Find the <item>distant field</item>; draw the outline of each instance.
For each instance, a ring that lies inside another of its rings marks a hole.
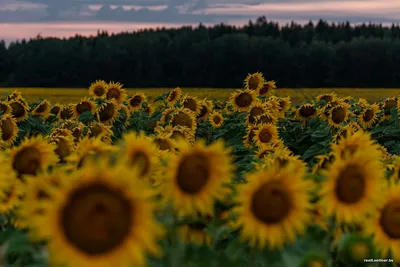
[[[364,98],[371,102],[382,97],[396,96],[400,95],[400,88],[391,89],[381,88],[362,89],[348,88],[303,88],[297,89],[283,88],[276,90],[276,95],[281,96],[290,96],[294,104],[299,103],[320,94],[335,92],[340,96],[351,96],[357,98]],[[0,94],[11,92],[16,89],[18,89],[25,97],[29,101],[36,101],[42,99],[47,99],[53,103],[58,102],[62,104],[76,102],[88,95],[88,90],[83,88],[81,89],[77,88],[0,88]],[[198,96],[199,98],[218,99],[223,100],[228,98],[233,91],[238,89],[199,88],[183,88],[183,92],[189,94]],[[130,88],[125,90],[127,90],[129,96],[138,91],[145,93],[150,100],[159,95],[170,90],[172,88],[162,88],[140,89]]]

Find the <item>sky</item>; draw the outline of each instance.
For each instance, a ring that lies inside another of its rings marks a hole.
[[[133,31],[141,28],[158,27],[178,27],[184,25],[197,25],[201,22],[206,25],[210,25],[223,22],[238,25],[243,24],[260,16],[266,16],[268,20],[272,20],[284,24],[293,20],[303,24],[311,20],[323,19],[329,21],[349,21],[353,23],[359,23],[372,21],[385,24],[400,23],[400,0],[259,0],[23,0],[0,0],[0,39],[9,42],[24,38],[28,39],[36,36],[69,37],[77,34],[84,35],[94,35],[99,30],[106,30],[110,33],[117,33],[123,31]]]

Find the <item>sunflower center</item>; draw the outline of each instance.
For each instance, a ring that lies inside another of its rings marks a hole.
[[[374,111],[372,109],[368,109],[364,112],[363,116],[363,120],[366,122],[368,122],[372,120],[374,116]]]
[[[273,117],[269,114],[262,114],[257,121],[257,118],[256,120],[258,123],[271,124],[274,122]]]
[[[313,106],[302,106],[300,109],[299,113],[302,117],[307,118],[313,116],[315,114],[316,110]]]
[[[218,115],[213,117],[213,122],[218,125],[221,121],[221,119]]]
[[[56,106],[52,108],[50,112],[54,115],[57,115],[60,111],[60,107]]]
[[[282,184],[278,181],[271,181],[266,183],[259,188],[254,195],[252,199],[251,208],[254,215],[257,219],[267,224],[273,224],[277,223],[281,221],[288,215],[290,211],[292,206],[291,199],[287,191],[283,188]]]
[[[116,88],[109,88],[106,94],[106,98],[109,100],[114,99],[119,100],[121,95],[120,91]]]
[[[366,182],[364,173],[360,170],[359,166],[348,165],[339,173],[339,177],[336,183],[335,192],[336,195],[339,200],[340,201],[347,204],[353,204],[361,200],[365,193]]]
[[[10,118],[4,119],[6,120],[1,121],[1,126],[2,136],[3,141],[7,141],[11,139],[14,135],[15,131],[18,130],[13,123],[13,122]]]
[[[260,95],[264,95],[268,93],[268,92],[272,90],[272,87],[267,83],[265,84],[264,84],[262,88],[261,88],[259,93]]]
[[[262,115],[264,113],[264,109],[260,107],[254,107],[250,110],[249,117],[249,122],[251,123],[255,123],[256,121],[256,117]]]
[[[190,154],[183,158],[180,163],[178,168],[177,175],[177,184],[182,191],[188,194],[196,194],[202,191],[202,190],[207,184],[209,180],[211,175],[210,170],[210,164],[209,160],[205,155],[197,153],[198,154]]]
[[[76,109],[80,115],[81,113],[82,115],[82,113],[87,111],[91,111],[92,107],[91,106],[88,102],[82,102],[78,104],[77,105]]]
[[[132,97],[130,101],[130,105],[133,107],[136,107],[140,105],[142,101],[143,100],[141,96],[137,95],[133,97]]]
[[[245,92],[241,93],[235,98],[235,104],[240,107],[247,107],[251,104],[253,100],[250,94]]]
[[[10,104],[10,105],[12,109],[12,114],[15,118],[19,118],[23,117],[26,113],[26,111],[23,105],[17,102],[14,102]]]
[[[345,121],[347,113],[347,112],[346,108],[342,107],[337,107],[333,109],[331,114],[331,118],[334,123],[339,124],[344,121]]]
[[[258,87],[259,83],[259,79],[257,77],[253,76],[251,76],[248,83],[249,89],[254,90],[256,90]]]
[[[396,200],[395,200],[391,202],[390,202],[384,207],[380,216],[380,224],[383,230],[386,234],[388,236],[393,239],[400,239],[400,201]]]
[[[36,175],[39,170],[40,170],[41,164],[41,154],[39,150],[37,148],[33,147],[26,147],[16,153],[13,159],[12,165],[14,170],[16,170],[18,174],[19,179],[20,178],[25,174],[32,175]]]
[[[270,131],[268,130],[270,129],[262,129],[258,135],[259,135],[259,138],[262,143],[267,143],[271,141],[272,139],[272,135]]]
[[[103,133],[103,128],[99,125],[95,124],[90,127],[90,132],[89,137],[96,137]]]
[[[169,95],[168,97],[168,101],[174,101],[177,95],[176,91],[172,91]]]
[[[99,112],[99,117],[101,122],[103,122],[107,121],[113,117],[115,109],[113,104],[109,103],[105,103],[103,107]]]
[[[133,152],[130,157],[130,164],[140,166],[140,176],[142,176],[142,177],[149,173],[150,167],[150,163],[147,154],[142,151],[138,151],[140,150]]]
[[[131,232],[133,222],[133,210],[134,206],[118,191],[101,184],[93,184],[88,186],[79,188],[70,194],[66,203],[60,214],[60,226],[69,242],[78,250],[89,255],[100,255],[111,251],[122,245]]]
[[[42,113],[46,111],[46,109],[47,105],[44,103],[42,103],[38,105],[36,109],[37,114],[38,113]]]
[[[192,121],[191,117],[187,114],[183,112],[177,112],[179,113],[175,114],[172,120],[172,124],[173,126],[177,126],[179,125],[188,127],[190,130],[192,127]]]
[[[194,99],[190,98],[189,98],[185,100],[183,104],[184,108],[186,108],[190,109],[190,110],[195,112],[197,108],[197,103]]]
[[[102,86],[96,86],[93,91],[96,96],[100,96],[99,97],[104,95],[106,91],[104,87]]]

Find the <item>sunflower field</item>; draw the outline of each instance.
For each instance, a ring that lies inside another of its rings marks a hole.
[[[243,88],[234,92],[225,101],[202,99],[185,93],[178,87],[162,94],[150,101],[140,91],[129,96],[121,84],[95,80],[88,89],[88,95],[78,102],[66,104],[52,103],[45,99],[39,102],[28,102],[18,90],[6,94],[0,102],[0,167],[0,223],[0,266],[28,266],[115,267],[125,266],[174,267],[223,267],[284,266],[314,267],[337,266],[397,266],[400,262],[400,122],[400,97],[382,98],[373,103],[361,98],[341,97],[334,93],[326,93],[298,104],[292,104],[290,97],[277,96],[275,81],[266,81],[262,73],[252,73],[245,78]]]

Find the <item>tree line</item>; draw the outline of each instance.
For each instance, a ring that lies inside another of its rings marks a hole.
[[[111,34],[100,30],[96,36],[89,37],[77,36],[67,39],[47,38],[37,37],[33,39],[14,42],[7,47],[4,41],[0,43],[0,86],[15,87],[86,87],[96,79],[119,81],[126,87],[204,87],[235,88],[240,87],[247,73],[262,71],[267,80],[276,80],[279,87],[400,87],[400,25],[385,27],[379,24],[365,24],[353,26],[349,22],[339,23],[331,23],[321,20],[316,23],[310,22],[304,26],[293,22],[283,27],[262,17],[241,27],[221,24],[210,27],[200,25],[196,27],[183,27],[176,29],[161,28]]]

